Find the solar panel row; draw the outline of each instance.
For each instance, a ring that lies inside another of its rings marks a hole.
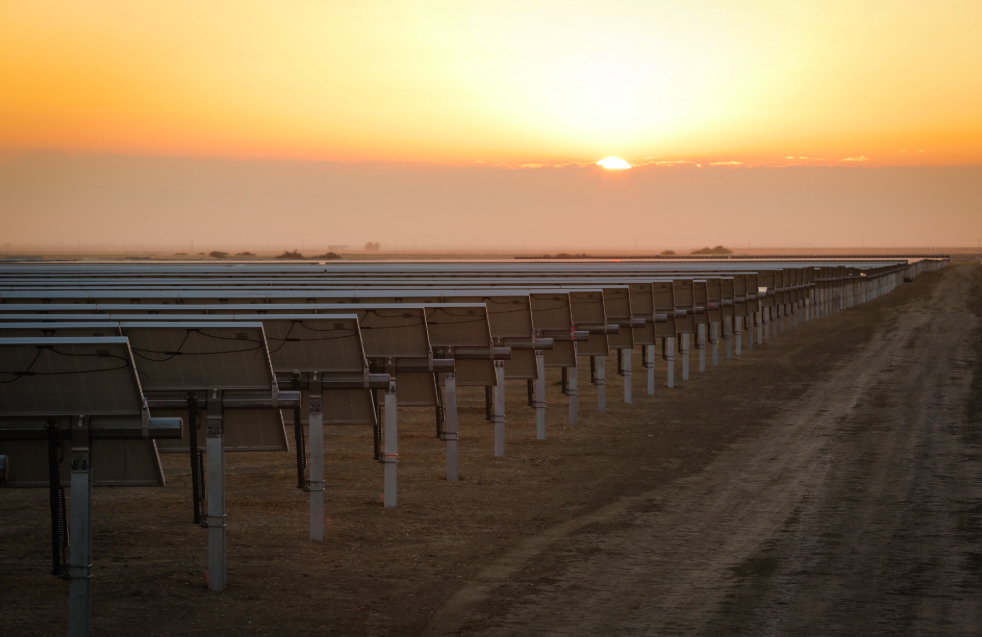
[[[98,263],[6,264],[0,268],[0,337],[18,334],[51,343],[68,334],[77,340],[99,333],[126,343],[130,367],[113,367],[111,349],[84,357],[48,348],[4,352],[0,375],[0,422],[77,418],[76,405],[84,406],[90,423],[100,422],[91,411],[128,405],[121,377],[105,384],[112,390],[93,389],[90,374],[130,374],[143,394],[143,413],[180,413],[206,424],[178,447],[193,456],[204,448],[208,461],[209,568],[212,589],[224,588],[224,473],[221,460],[225,449],[287,449],[286,426],[292,425],[302,444],[305,424],[310,443],[311,536],[323,538],[323,425],[342,422],[372,425],[378,432],[375,456],[384,463],[385,506],[396,505],[397,405],[436,408],[438,433],[447,441],[447,478],[456,478],[458,433],[456,398],[458,386],[485,387],[495,432],[495,455],[504,455],[504,379],[527,380],[539,437],[545,437],[545,381],[547,368],[559,368],[569,402],[569,424],[577,424],[577,357],[589,358],[601,412],[605,407],[606,358],[617,355],[617,371],[626,376],[624,401],[630,402],[631,354],[640,346],[650,394],[654,392],[654,352],[660,338],[668,387],[675,385],[674,357],[681,356],[682,380],[688,380],[690,345],[699,353],[699,370],[718,362],[723,340],[726,358],[751,346],[799,323],[879,296],[940,261],[731,263],[546,263],[170,264]],[[133,465],[154,466],[158,483],[163,481],[155,449],[138,462],[126,448],[105,453],[127,467],[104,470],[136,481]],[[0,461],[16,485],[22,460],[0,448]],[[16,392],[4,387],[27,378],[40,383],[32,392]],[[73,380],[61,383],[51,371],[71,371]],[[298,479],[306,459],[299,444]],[[103,414],[104,422],[133,414]],[[0,445],[14,436],[0,428]]]

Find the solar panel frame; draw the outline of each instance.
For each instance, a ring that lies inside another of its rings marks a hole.
[[[51,423],[63,422],[62,429],[70,428],[70,419],[83,414],[91,418],[93,428],[107,427],[116,422],[149,425],[149,414],[127,339],[118,335],[106,337],[40,337],[36,336],[0,337],[0,358],[7,369],[0,371],[0,432],[0,454],[10,457],[10,474],[7,484],[12,487],[48,487],[48,442],[42,439],[11,439],[11,429],[44,432]],[[97,486],[164,486],[165,478],[154,441],[148,438],[122,439],[92,439],[92,483]],[[58,371],[52,367],[54,362],[32,357],[31,350],[37,348],[40,353],[62,354],[63,367]],[[25,356],[34,359],[17,379],[7,379],[12,365],[26,362]],[[52,383],[52,376],[67,378],[83,377],[86,381],[75,387]],[[61,485],[67,486],[70,478],[68,462],[59,465]],[[71,458],[71,439],[64,439],[60,442],[62,458]],[[92,355],[110,366],[92,365]],[[103,400],[96,402],[93,396],[104,396]],[[14,346],[22,351],[14,354]],[[36,368],[39,363],[48,367]]]

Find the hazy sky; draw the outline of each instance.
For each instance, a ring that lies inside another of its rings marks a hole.
[[[971,0],[660,1],[589,2],[542,0],[371,2],[211,0],[207,2],[1,0],[0,13],[0,245],[54,244],[183,245],[253,244],[290,246],[379,241],[390,246],[601,246],[734,244],[839,245],[975,245],[982,230],[982,2]],[[636,165],[627,172],[604,171],[593,163],[612,154]]]

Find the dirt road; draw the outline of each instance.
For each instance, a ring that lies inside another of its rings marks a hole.
[[[679,634],[816,635],[846,634],[975,635],[982,633],[982,392],[982,277],[978,268],[948,270],[931,293],[891,306],[853,310],[879,314],[875,332],[828,375],[772,417],[766,427],[727,449],[700,472],[562,523],[531,538],[487,568],[441,609],[429,627],[428,634],[515,635]]]
[[[684,382],[645,396],[643,371],[634,369],[633,405],[621,403],[623,377],[608,373],[607,412],[598,415],[596,387],[581,382],[580,424],[570,428],[556,370],[550,370],[546,440],[539,440],[522,381],[508,384],[506,456],[493,457],[493,428],[484,418],[484,392],[468,387],[460,390],[460,481],[444,479],[444,443],[434,437],[431,410],[400,409],[398,508],[381,507],[382,469],[371,460],[372,432],[355,427],[334,427],[325,432],[328,519],[323,543],[308,540],[307,494],[297,488],[292,454],[227,454],[226,494],[228,514],[228,589],[218,594],[206,589],[206,533],[190,521],[190,477],[184,457],[163,456],[168,486],[154,489],[97,489],[93,495],[93,635],[276,635],[308,633],[320,635],[982,635],[982,266],[965,265],[923,275],[883,298],[800,326]],[[67,633],[68,583],[50,575],[47,491],[0,489],[0,636]],[[579,378],[590,378],[583,360]]]

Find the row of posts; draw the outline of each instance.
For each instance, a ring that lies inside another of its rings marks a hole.
[[[785,303],[768,304],[764,299],[758,300],[756,309],[746,315],[723,317],[722,321],[698,324],[694,333],[685,332],[662,338],[662,356],[666,363],[666,384],[669,389],[675,386],[676,353],[680,358],[682,382],[690,379],[690,349],[693,344],[698,352],[698,371],[704,372],[709,364],[717,367],[722,353],[725,360],[742,355],[745,344],[748,350],[799,324],[873,299],[895,288],[904,280],[903,271],[893,275],[817,283],[805,297]],[[395,378],[385,393],[384,446],[384,507],[396,507],[397,433]],[[458,480],[458,436],[456,374],[451,372],[443,374],[444,437],[447,445],[447,480]],[[496,385],[492,390],[492,406],[490,418],[493,424],[495,457],[503,457],[505,452],[505,361],[497,360],[494,365]],[[544,350],[535,350],[536,376],[529,404],[536,409],[536,439],[546,438],[545,363]],[[576,367],[563,368],[563,390],[569,401],[568,424],[575,427],[578,419],[578,380]],[[591,381],[597,388],[599,413],[606,412],[606,356],[591,357]],[[624,403],[632,402],[632,350],[621,349],[618,373],[624,376]],[[647,394],[655,394],[655,344],[648,344],[645,349],[642,364],[647,370]],[[322,485],[313,486],[321,497]],[[751,325],[744,325],[745,316],[750,319]]]

